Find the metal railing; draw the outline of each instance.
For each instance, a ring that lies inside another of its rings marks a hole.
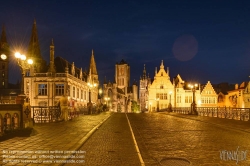
[[[59,107],[57,106],[31,106],[31,113],[32,111],[31,117],[33,118],[33,122],[36,123],[47,123],[59,121],[60,119],[61,112]]]
[[[250,121],[250,108],[241,108],[223,107],[197,107],[196,109],[199,116],[216,117],[220,118],[224,118],[238,120],[246,121]],[[174,107],[172,108],[173,112],[174,112],[182,114],[190,114],[191,112],[191,107]]]

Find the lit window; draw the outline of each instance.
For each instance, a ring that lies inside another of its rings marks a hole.
[[[68,94],[70,97],[70,85],[68,85]]]
[[[38,84],[38,95],[42,95],[43,96],[47,95],[47,84]]]
[[[75,87],[73,87],[73,97],[75,97]]]
[[[61,96],[64,95],[64,84],[56,84],[56,94],[57,96]]]

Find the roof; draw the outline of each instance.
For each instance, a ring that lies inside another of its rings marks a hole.
[[[58,73],[65,73],[65,69],[68,64],[68,71],[71,75],[71,70],[73,62],[72,64],[70,63],[66,60],[61,57],[56,57],[54,60],[54,62],[57,74]],[[82,69],[80,69],[75,66],[75,76],[78,76],[79,78],[80,74],[80,70]],[[82,71],[83,80],[87,80],[87,75],[86,71]]]
[[[117,64],[129,64],[123,59],[120,61],[121,62]]]

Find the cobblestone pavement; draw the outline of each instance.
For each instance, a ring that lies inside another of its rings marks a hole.
[[[98,126],[113,114],[109,112],[104,112],[97,115],[82,115],[72,120],[66,122],[62,122],[46,124],[36,124],[34,127],[35,131],[36,131],[34,135],[30,137],[17,137],[4,141],[0,142],[0,166],[3,165],[44,165],[42,164],[21,163],[20,159],[24,161],[31,160],[36,161],[41,160],[45,161],[46,160],[52,161],[56,159],[45,157],[43,158],[38,158],[38,155],[51,155],[51,153],[45,153],[51,151],[73,151],[78,149],[83,143],[94,131],[96,126]],[[20,160],[16,162],[3,163],[3,160]],[[31,159],[31,155],[37,155],[36,158]],[[14,150],[19,152],[14,154],[11,154]],[[4,157],[1,155],[9,155],[9,157],[2,158]],[[22,158],[19,156],[28,156],[28,158]],[[40,154],[33,154],[36,152],[34,151],[41,152]],[[60,165],[58,164],[44,164],[47,165]],[[71,153],[67,154],[70,155]]]
[[[140,163],[134,144],[130,130],[126,117],[126,114],[120,113],[116,113],[105,122],[84,144],[79,150],[86,151],[85,158],[85,164],[83,165],[90,166],[129,166],[127,165],[134,166],[140,166]],[[65,164],[68,165],[73,165],[71,164]],[[79,164],[74,164],[77,165]]]
[[[144,161],[146,165],[158,165],[162,159],[171,159],[181,158],[186,159],[191,162],[191,165],[196,166],[224,166],[237,165],[250,166],[250,134],[249,130],[250,126],[250,122],[243,122],[234,120],[206,117],[201,117],[189,115],[183,115],[171,113],[146,113],[144,114],[128,114],[129,119],[131,124]],[[243,159],[242,161],[230,160],[226,154],[227,152],[231,152],[233,151],[237,152],[238,156],[238,160]],[[240,153],[243,156],[239,156]],[[171,165],[165,163],[167,165]]]

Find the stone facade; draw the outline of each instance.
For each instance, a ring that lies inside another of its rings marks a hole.
[[[41,56],[37,33],[36,28],[36,22],[33,23],[32,33],[28,51],[28,56],[35,59],[34,64],[25,72],[24,81],[24,94],[30,98],[30,102],[31,106],[53,106],[57,104],[59,100],[63,95],[67,96],[69,102],[69,106],[87,106],[87,104],[90,100],[95,105],[98,101],[98,91],[99,83],[93,49],[90,61],[89,72],[83,71],[82,72],[82,68],[77,68],[73,62],[71,63],[61,57],[55,57],[54,44],[53,38],[50,47],[50,61],[48,66],[44,64],[45,60]],[[91,83],[97,85],[93,87],[88,86],[88,84],[91,80]],[[31,53],[36,53],[35,55]],[[91,98],[89,97],[91,94]]]
[[[112,84],[109,80],[108,84],[106,80],[105,79],[103,86],[103,97],[104,101],[108,106],[110,111],[117,112],[131,112],[136,111],[131,108],[134,101],[134,104],[137,104],[138,100],[138,87],[135,81],[131,87],[130,84],[130,68],[129,64],[125,61],[123,60],[122,59],[120,63],[116,63],[115,68],[115,79],[113,83]]]

